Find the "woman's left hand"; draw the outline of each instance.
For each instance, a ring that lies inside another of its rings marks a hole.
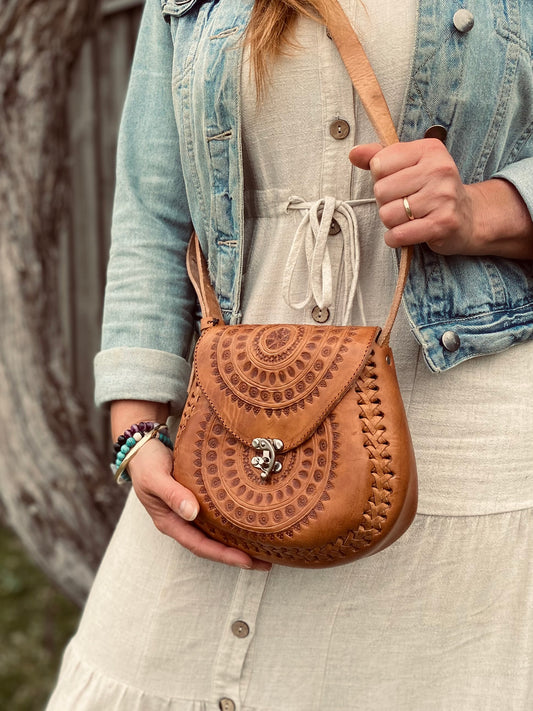
[[[381,220],[388,229],[384,241],[393,248],[426,242],[432,250],[443,255],[492,255],[519,258],[533,258],[533,224],[526,206],[517,190],[505,180],[495,179],[471,185],[463,184],[455,162],[441,141],[434,139],[423,139],[410,142],[397,143],[384,148],[378,143],[355,146],[350,153],[350,160],[357,167],[370,170],[375,181],[374,190]]]

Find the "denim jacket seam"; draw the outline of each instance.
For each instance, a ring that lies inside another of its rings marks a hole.
[[[473,171],[472,179],[467,182],[478,182],[485,179],[485,168],[497,138],[498,134],[501,129],[501,124],[506,114],[510,97],[513,82],[510,77],[512,64],[513,70],[513,74],[516,67],[516,61],[506,61],[505,73],[501,80],[496,109],[494,113],[475,167]]]
[[[194,166],[195,162],[196,154],[194,143],[189,125],[192,118],[190,107],[190,82],[181,86],[181,90],[185,95],[189,108],[188,112],[185,112],[188,118],[187,125],[187,131],[185,137],[185,147],[187,156]],[[194,184],[195,194],[196,198],[201,204],[205,203],[201,186],[201,182],[197,171],[193,170],[190,177]],[[202,216],[202,223],[205,234],[208,234],[209,224],[209,211],[204,207],[198,211]],[[198,231],[198,226],[195,224],[194,229]]]
[[[514,144],[511,149],[507,163],[507,165],[515,162],[519,159],[520,153],[524,146],[526,145],[533,135],[533,119],[526,127],[522,133],[518,136]],[[506,166],[505,166],[500,170],[504,170]]]
[[[495,24],[495,31],[500,37],[509,42],[512,43],[531,57],[532,53],[532,49],[528,42],[517,33],[510,28],[502,26],[502,22],[498,19]]]
[[[414,90],[419,99],[421,107],[426,113],[428,119],[431,119],[433,114],[426,103],[426,99],[425,94],[420,87],[416,78],[422,69],[434,59],[442,45],[449,41],[453,35],[450,31],[448,38],[439,43],[435,43],[433,51],[427,53],[425,59],[417,65],[413,64],[409,91]],[[403,115],[401,120],[399,125],[403,125]],[[419,47],[417,51],[421,51]],[[415,54],[417,50],[415,47]]]
[[[186,77],[190,77],[197,57],[199,46],[199,42],[195,41],[191,41],[191,49],[179,75],[178,73],[175,78],[176,86],[180,84]],[[201,6],[198,10],[196,20],[194,23],[194,34],[196,37],[200,36],[205,20],[206,12]],[[179,16],[175,21],[180,22]],[[173,75],[175,70],[173,68]]]
[[[416,328],[420,330],[434,329],[434,328],[451,324],[459,325],[477,321],[481,319],[490,318],[497,320],[493,317],[508,314],[510,310],[511,312],[533,309],[533,299],[519,306],[517,305],[511,306],[502,304],[501,307],[475,312],[477,313],[466,315],[452,315],[448,318],[438,318],[440,319],[422,321],[416,324]]]
[[[231,298],[231,309],[229,313],[230,324],[239,324],[242,319],[241,300],[244,266],[245,244],[244,185],[244,175],[242,133],[242,94],[241,87],[244,52],[243,42],[238,44],[238,59],[236,64],[237,78],[235,84],[236,93],[235,102],[236,109],[235,122],[235,138],[238,178],[238,182],[241,187],[241,192],[236,223],[235,238],[227,241],[228,245],[237,251],[236,271]]]

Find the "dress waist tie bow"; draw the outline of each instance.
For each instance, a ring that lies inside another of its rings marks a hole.
[[[356,216],[352,208],[359,205],[375,203],[375,198],[343,201],[330,197],[325,197],[313,202],[307,202],[296,196],[291,196],[288,201],[287,210],[306,210],[296,231],[284,273],[282,287],[282,294],[285,301],[292,309],[302,310],[313,302],[321,309],[329,309],[339,305],[341,325],[350,325],[353,305],[356,295],[364,326],[364,314],[361,294],[357,288],[360,265],[360,247],[358,226]],[[340,229],[338,236],[342,239],[340,265],[336,288],[334,290],[334,278],[330,253],[331,227],[333,223],[337,223]],[[293,292],[293,281],[296,268],[303,263],[307,278],[305,296],[299,300]]]

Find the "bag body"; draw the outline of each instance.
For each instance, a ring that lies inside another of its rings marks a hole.
[[[368,327],[273,325],[210,326],[203,332],[196,346],[190,389],[175,443],[174,478],[196,494],[201,508],[194,523],[210,537],[265,561],[299,567],[319,568],[345,563],[381,550],[399,537],[409,526],[416,512],[417,496],[416,464],[390,347],[377,343],[379,328]]]

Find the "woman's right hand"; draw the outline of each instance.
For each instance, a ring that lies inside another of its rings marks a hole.
[[[172,476],[172,452],[160,442],[154,440],[146,444],[131,461],[128,469],[136,495],[149,514],[158,530],[172,538],[199,557],[247,569],[270,570],[271,564],[254,559],[242,551],[227,546],[211,539],[191,523],[196,518],[199,508],[198,503],[192,492],[181,485]]]
[[[132,459],[128,466],[128,470],[136,495],[147,511],[159,531],[169,536],[196,555],[200,557],[238,567],[265,571],[271,569],[271,564],[253,558],[241,551],[227,546],[209,538],[198,528],[192,524],[199,511],[199,504],[192,492],[181,485],[172,477],[173,459],[171,450],[158,440],[155,439],[145,444]],[[111,424],[115,438],[133,424],[143,421],[165,422],[168,415],[168,409],[165,405],[143,401],[116,401],[111,404]]]

